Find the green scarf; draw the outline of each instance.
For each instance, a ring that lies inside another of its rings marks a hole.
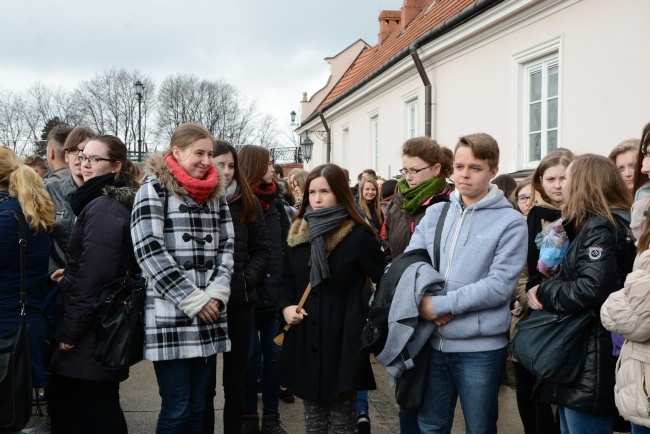
[[[412,215],[415,214],[426,200],[440,193],[446,186],[446,180],[443,178],[435,178],[424,181],[421,182],[414,187],[409,187],[404,177],[398,181],[398,189],[404,198],[403,208]]]

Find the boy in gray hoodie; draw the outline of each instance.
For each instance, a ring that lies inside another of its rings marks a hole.
[[[498,173],[499,149],[495,140],[487,134],[474,134],[460,138],[454,153],[454,180],[456,189],[451,196],[451,206],[444,222],[440,250],[440,263],[437,268],[444,277],[444,289],[439,295],[423,297],[419,309],[420,316],[438,326],[430,341],[433,351],[424,399],[418,414],[418,425],[422,433],[450,432],[453,423],[454,409],[459,396],[468,432],[477,433],[497,433],[498,393],[507,352],[506,332],[510,324],[510,302],[527,256],[527,228],[523,216],[513,208],[500,190],[489,181]],[[426,248],[433,259],[434,235],[443,203],[430,207],[415,232],[406,251]]]

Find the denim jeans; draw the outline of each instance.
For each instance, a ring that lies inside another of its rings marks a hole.
[[[633,423],[631,425],[631,434],[650,434],[650,428],[648,427],[637,425]]]
[[[254,305],[234,308],[229,308],[227,317],[228,329],[228,335],[231,342],[231,351],[223,353],[223,369],[222,380],[224,393],[223,424],[223,434],[240,434],[244,412],[245,390],[245,377],[246,365],[254,319]],[[214,398],[216,395],[216,388],[217,384],[216,371],[213,371],[206,392],[206,406],[204,411],[203,434],[214,434],[215,426]]]
[[[263,415],[278,414],[280,385],[273,377],[273,373],[281,348],[272,340],[279,333],[279,326],[274,312],[256,312],[255,319],[246,368],[246,383],[245,414],[257,414],[257,380],[255,350],[258,344],[261,346],[262,357],[263,361],[262,386]]]
[[[413,410],[408,410],[403,408],[399,408],[399,412],[400,434],[420,434],[420,430],[418,424],[418,412]]]
[[[558,406],[558,411],[560,416],[561,434],[611,434],[613,430],[614,417],[600,416],[593,414],[581,412],[577,410],[571,409],[566,407]]]
[[[207,358],[196,358],[154,362],[154,367],[162,400],[161,410],[159,414],[156,431],[157,434],[188,433],[198,433],[202,432],[203,414],[205,406],[205,396],[211,375],[216,369],[216,354]]]
[[[358,414],[362,413],[367,414],[369,413],[369,405],[368,400],[369,394],[367,389],[363,391],[358,391],[356,395],[356,413]]]
[[[456,402],[459,397],[468,434],[483,433],[497,433],[498,403],[498,394],[508,349],[504,348],[492,351],[459,353],[443,353],[433,348],[430,367],[422,406],[418,412],[418,422],[421,434],[449,433],[452,427]]]

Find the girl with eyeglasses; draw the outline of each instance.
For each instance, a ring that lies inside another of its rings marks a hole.
[[[100,135],[85,143],[83,158],[79,160],[84,183],[69,195],[69,202],[76,221],[69,238],[63,275],[59,282],[57,330],[55,336],[58,345],[52,359],[52,372],[48,392],[48,404],[52,425],[52,432],[81,433],[127,433],[127,426],[119,400],[119,384],[129,376],[129,369],[111,370],[99,367],[95,360],[95,326],[93,309],[104,286],[128,273],[139,274],[139,268],[135,260],[130,232],[130,218],[135,192],[139,185],[137,180],[138,170],[127,157],[127,148],[116,136]]]
[[[517,209],[525,216],[527,216],[530,209],[532,208],[534,200],[534,193],[531,186],[532,176],[529,176],[518,183],[514,191],[513,192],[510,200],[517,205]]]
[[[650,122],[644,127],[642,132],[634,174],[634,183],[633,187],[634,197],[634,202],[644,198],[650,195],[650,182],[649,178],[650,170]]]
[[[385,240],[390,248],[390,254],[393,258],[398,256],[404,252],[416,227],[422,219],[427,208],[436,203],[449,200],[449,196],[453,190],[453,185],[449,184],[446,179],[453,173],[453,152],[445,147],[440,147],[436,141],[426,137],[418,137],[406,141],[402,147],[402,161],[403,167],[399,170],[404,176],[398,181],[397,192],[389,205],[384,225]]]
[[[517,323],[527,318],[530,312],[526,296],[527,289],[541,282],[543,275],[538,271],[537,266],[540,251],[535,241],[538,234],[546,227],[559,219],[562,214],[560,209],[564,202],[562,186],[567,168],[574,158],[573,152],[567,150],[559,149],[548,154],[543,158],[533,173],[530,183],[530,202],[523,203],[524,208],[530,204],[527,214],[528,236],[528,257],[515,291],[515,300],[512,311],[513,315],[510,332],[510,340],[515,336]],[[517,404],[521,420],[526,434],[559,433],[559,423],[550,405],[539,402],[536,398],[531,398],[537,378],[513,358],[513,365],[515,376]],[[520,189],[518,195],[523,196]]]
[[[449,196],[454,188],[453,184],[448,184],[447,179],[453,172],[453,153],[449,148],[439,146],[435,140],[425,137],[408,139],[402,146],[402,167],[399,172],[404,176],[398,181],[395,195],[388,206],[381,234],[389,248],[389,256],[394,258],[402,254],[408,245],[417,226],[423,218],[428,207],[436,203],[449,201]],[[400,424],[400,431],[405,434],[419,433],[417,418],[417,412],[400,408],[399,412]]]

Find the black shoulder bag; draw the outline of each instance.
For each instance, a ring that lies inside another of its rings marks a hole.
[[[6,210],[14,215],[18,223],[19,234],[20,266],[20,280],[21,322],[19,326],[7,335],[0,337],[0,431],[9,432],[19,431],[26,426],[31,416],[32,382],[32,374],[29,341],[29,326],[26,322],[26,291],[25,270],[26,264],[25,253],[27,244],[24,224],[19,213],[12,210]]]
[[[429,370],[432,348],[427,342],[413,359],[414,367],[404,372],[401,377],[397,378],[395,390],[396,400],[400,407],[409,410],[416,411],[420,408],[426,387]],[[445,219],[451,202],[446,202],[441,211],[436,228],[434,239],[434,266],[440,273],[440,243]],[[401,356],[408,359],[408,353],[404,354],[406,348]]]

